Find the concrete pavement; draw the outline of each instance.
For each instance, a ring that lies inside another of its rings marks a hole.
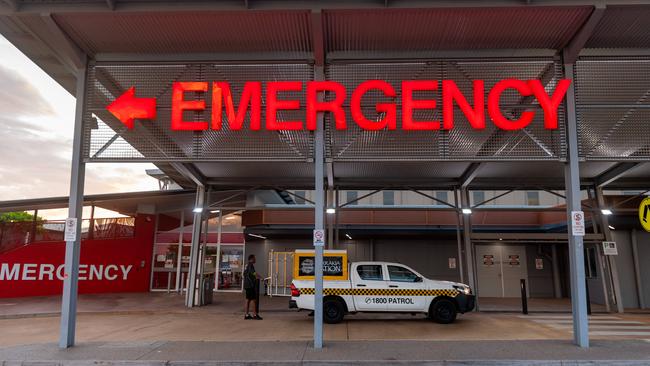
[[[524,364],[559,365],[568,360],[589,361],[598,360],[610,365],[615,361],[633,361],[624,365],[650,364],[650,315],[641,313],[627,314],[595,314],[590,317],[592,348],[585,351],[571,344],[571,314],[544,313],[522,314],[485,312],[464,314],[454,324],[442,325],[431,322],[422,315],[394,314],[350,314],[342,324],[324,326],[326,346],[321,352],[309,347],[313,334],[313,319],[304,312],[287,311],[287,298],[262,299],[263,321],[243,320],[241,294],[221,294],[213,305],[192,309],[183,308],[181,295],[152,294],[81,296],[77,330],[77,348],[61,351],[56,347],[59,328],[59,315],[53,308],[52,300],[3,299],[0,303],[0,362],[0,366],[19,364],[81,364],[97,362],[119,364],[126,362],[151,365],[194,363],[213,364],[218,361],[228,364],[241,364],[272,361],[276,364],[378,363],[393,364],[402,361],[426,361],[432,364],[486,364],[476,360],[492,360],[493,364],[512,364],[512,360],[528,360]]]
[[[335,364],[390,365],[405,363],[435,365],[512,365],[516,364],[535,365],[650,365],[650,343],[641,341],[595,341],[588,350],[578,348],[565,341],[551,340],[531,341],[327,341],[323,350],[314,350],[308,341],[274,342],[263,341],[237,342],[189,342],[177,341],[155,342],[98,342],[84,343],[67,350],[59,350],[55,344],[45,344],[0,348],[0,360],[6,360],[3,365],[68,365],[91,364],[114,365],[245,365],[267,363],[275,365],[331,365]]]

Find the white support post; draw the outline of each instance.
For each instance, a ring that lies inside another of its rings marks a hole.
[[[605,256],[610,271],[610,275],[612,284],[613,298],[616,304],[616,313],[623,313],[624,311],[622,300],[619,276],[615,258],[611,258],[611,256]],[[604,196],[603,196],[601,187],[595,187],[595,193],[598,211],[598,212],[593,215],[597,215],[600,219],[602,226],[603,233],[606,241],[614,241],[613,236],[609,227],[609,219],[607,215],[602,214],[601,208],[605,208]],[[605,277],[605,272],[601,274]],[[606,289],[604,289],[605,293],[607,297]],[[598,252],[601,253],[600,249]]]
[[[74,346],[75,340],[79,266],[80,254],[84,183],[85,179],[85,164],[82,157],[83,117],[85,100],[86,78],[87,71],[85,67],[78,71],[76,89],[76,103],[73,148],[71,170],[71,178],[68,211],[68,218],[77,218],[76,233],[75,241],[67,241],[65,247],[65,266],[62,301],[59,345],[61,349]]]
[[[324,144],[324,125],[323,112],[319,112],[317,118],[317,127],[315,131],[315,150],[314,154],[315,184],[315,221],[314,230],[324,230]],[[314,349],[321,349],[323,346],[323,246],[319,245],[314,247],[315,253],[315,299],[314,322]],[[324,76],[323,66],[315,67],[314,76],[314,80],[323,80]]]
[[[570,267],[571,295],[573,319],[574,343],[583,348],[589,348],[589,343],[586,290],[585,281],[584,252],[583,236],[573,235],[572,228],[569,223],[568,228]],[[568,161],[565,165],[565,176],[567,215],[568,223],[572,222],[571,211],[582,211],[581,204],[581,197],[578,154],[578,140],[574,84],[573,79],[573,64],[564,64],[565,77],[573,81],[566,95],[567,115],[567,129]]]
[[[465,254],[465,265],[467,269],[467,280],[473,291],[478,295],[478,292],[476,277],[474,271],[474,253],[471,238],[471,215],[466,214],[462,214],[463,224],[463,235]],[[460,192],[461,204],[461,209],[470,207],[469,196],[469,191],[465,188],[461,188]],[[477,311],[478,309],[478,296],[477,297]]]
[[[180,222],[178,244],[177,256],[176,271],[176,275],[175,288],[177,292],[182,293],[184,284],[181,280],[182,274],[182,257],[184,241],[185,214],[184,210],[180,210]]]
[[[201,231],[203,216],[203,212],[194,212],[190,255],[190,263],[188,275],[188,282],[186,298],[186,307],[194,307],[197,303],[196,298],[197,276],[199,260],[199,252]],[[203,208],[205,199],[205,187],[198,184],[196,192],[196,199],[194,208]]]

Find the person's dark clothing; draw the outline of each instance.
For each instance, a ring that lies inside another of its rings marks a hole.
[[[256,300],[257,296],[257,274],[254,267],[253,263],[248,263],[248,264],[244,272],[244,286],[246,297],[246,299],[251,300]]]

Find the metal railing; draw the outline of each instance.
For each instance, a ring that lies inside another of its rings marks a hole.
[[[65,220],[35,220],[33,221],[9,222],[0,223],[0,253],[9,251],[29,244],[38,243],[64,241]],[[122,238],[130,238],[135,236],[135,218],[131,217],[115,218],[87,219],[82,220],[82,225],[81,240],[91,239],[100,240],[106,240]]]
[[[264,280],[267,281],[267,294],[272,297],[275,296],[291,296],[291,291],[290,287],[293,273],[292,268],[293,268],[294,252],[277,252],[270,250],[268,257],[268,272],[269,276]]]

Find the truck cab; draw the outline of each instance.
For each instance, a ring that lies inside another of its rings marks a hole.
[[[475,301],[469,286],[460,283],[428,279],[406,265],[387,262],[359,262],[350,264],[348,280],[324,281],[324,294],[323,305],[324,321],[328,323],[339,323],[345,315],[360,312],[383,312],[424,313],[438,323],[450,323],[454,321],[458,313],[464,313],[473,310]],[[291,285],[292,293],[290,307],[301,309],[314,310],[314,280],[294,280]]]

